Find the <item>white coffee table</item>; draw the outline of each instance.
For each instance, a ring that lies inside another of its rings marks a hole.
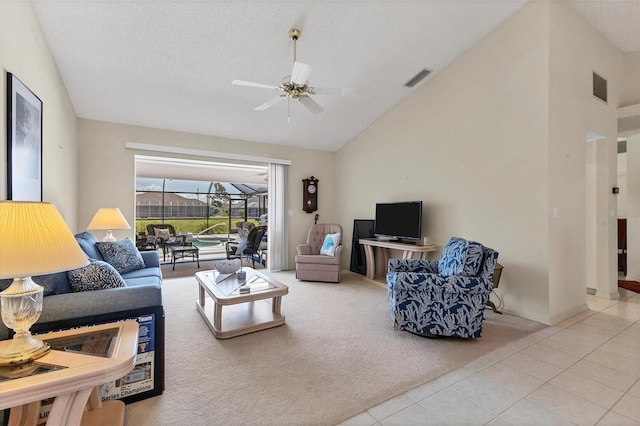
[[[246,278],[244,282],[238,280],[234,273],[217,283],[218,272],[214,270],[198,272],[194,275],[199,284],[199,298],[196,302],[196,307],[215,337],[219,339],[226,339],[282,325],[285,323],[285,316],[281,314],[281,298],[288,293],[288,287],[268,276],[251,268],[242,268],[246,273]],[[245,283],[251,287],[251,291],[247,293],[240,293],[240,286]]]

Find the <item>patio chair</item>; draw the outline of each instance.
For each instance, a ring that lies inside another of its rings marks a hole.
[[[163,260],[166,260],[166,255],[171,246],[176,246],[185,245],[184,237],[177,234],[172,224],[149,224],[147,227],[147,233],[155,237],[156,239],[156,243],[162,248],[163,254]]]
[[[151,250],[157,250],[157,241],[156,237],[152,235],[148,235],[144,232],[140,232],[136,234],[136,246],[140,251]]]
[[[240,222],[236,222],[236,228],[238,231],[239,233],[242,229],[246,229],[247,231],[251,231],[254,227],[255,229],[255,224],[251,222],[247,221],[238,221]]]
[[[263,237],[267,231],[268,227],[266,226],[259,226],[251,229],[248,233],[247,237],[243,238],[239,241],[230,241],[225,244],[225,248],[228,259],[240,258],[241,259],[245,256],[251,258],[253,267],[255,269],[255,261],[256,257],[260,258],[260,245]]]

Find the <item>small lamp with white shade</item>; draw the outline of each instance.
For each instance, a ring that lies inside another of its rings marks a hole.
[[[111,231],[116,230],[132,229],[119,209],[120,208],[100,208],[96,213],[86,229],[89,230],[106,230],[107,232],[106,236],[101,241],[107,242],[116,240]]]
[[[0,352],[0,365],[20,364],[37,358],[49,352],[49,345],[31,335],[29,329],[39,318],[42,311],[43,287],[35,283],[30,277],[74,269],[87,265],[89,261],[54,205],[49,203],[32,202],[1,201],[0,206],[0,278],[13,278],[12,284],[0,294],[0,306],[2,321],[16,332],[11,343]]]

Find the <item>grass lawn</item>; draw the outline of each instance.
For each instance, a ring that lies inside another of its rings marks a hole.
[[[150,224],[164,223],[171,224],[179,234],[189,233],[197,234],[202,231],[217,224],[221,224],[207,233],[226,234],[228,231],[229,216],[217,216],[209,218],[208,222],[205,218],[197,219],[188,219],[176,218],[166,219],[163,223],[161,219],[136,219],[136,233],[146,233],[146,227]],[[235,223],[245,219],[237,217],[231,217],[231,232],[236,233]],[[257,227],[259,224],[259,220],[250,218],[248,221],[254,223]]]

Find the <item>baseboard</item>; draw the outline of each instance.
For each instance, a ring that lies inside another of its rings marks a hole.
[[[368,277],[363,277],[360,279],[366,283],[370,284],[386,289],[387,287],[386,283],[385,283],[367,278]]]
[[[610,293],[598,292],[595,293],[595,296],[600,298],[612,300],[619,299],[620,297],[620,295],[618,291],[617,290],[615,291]]]
[[[550,319],[550,325],[554,325],[574,316],[578,314],[588,310],[589,309],[587,304],[584,304],[579,307],[573,309]]]

